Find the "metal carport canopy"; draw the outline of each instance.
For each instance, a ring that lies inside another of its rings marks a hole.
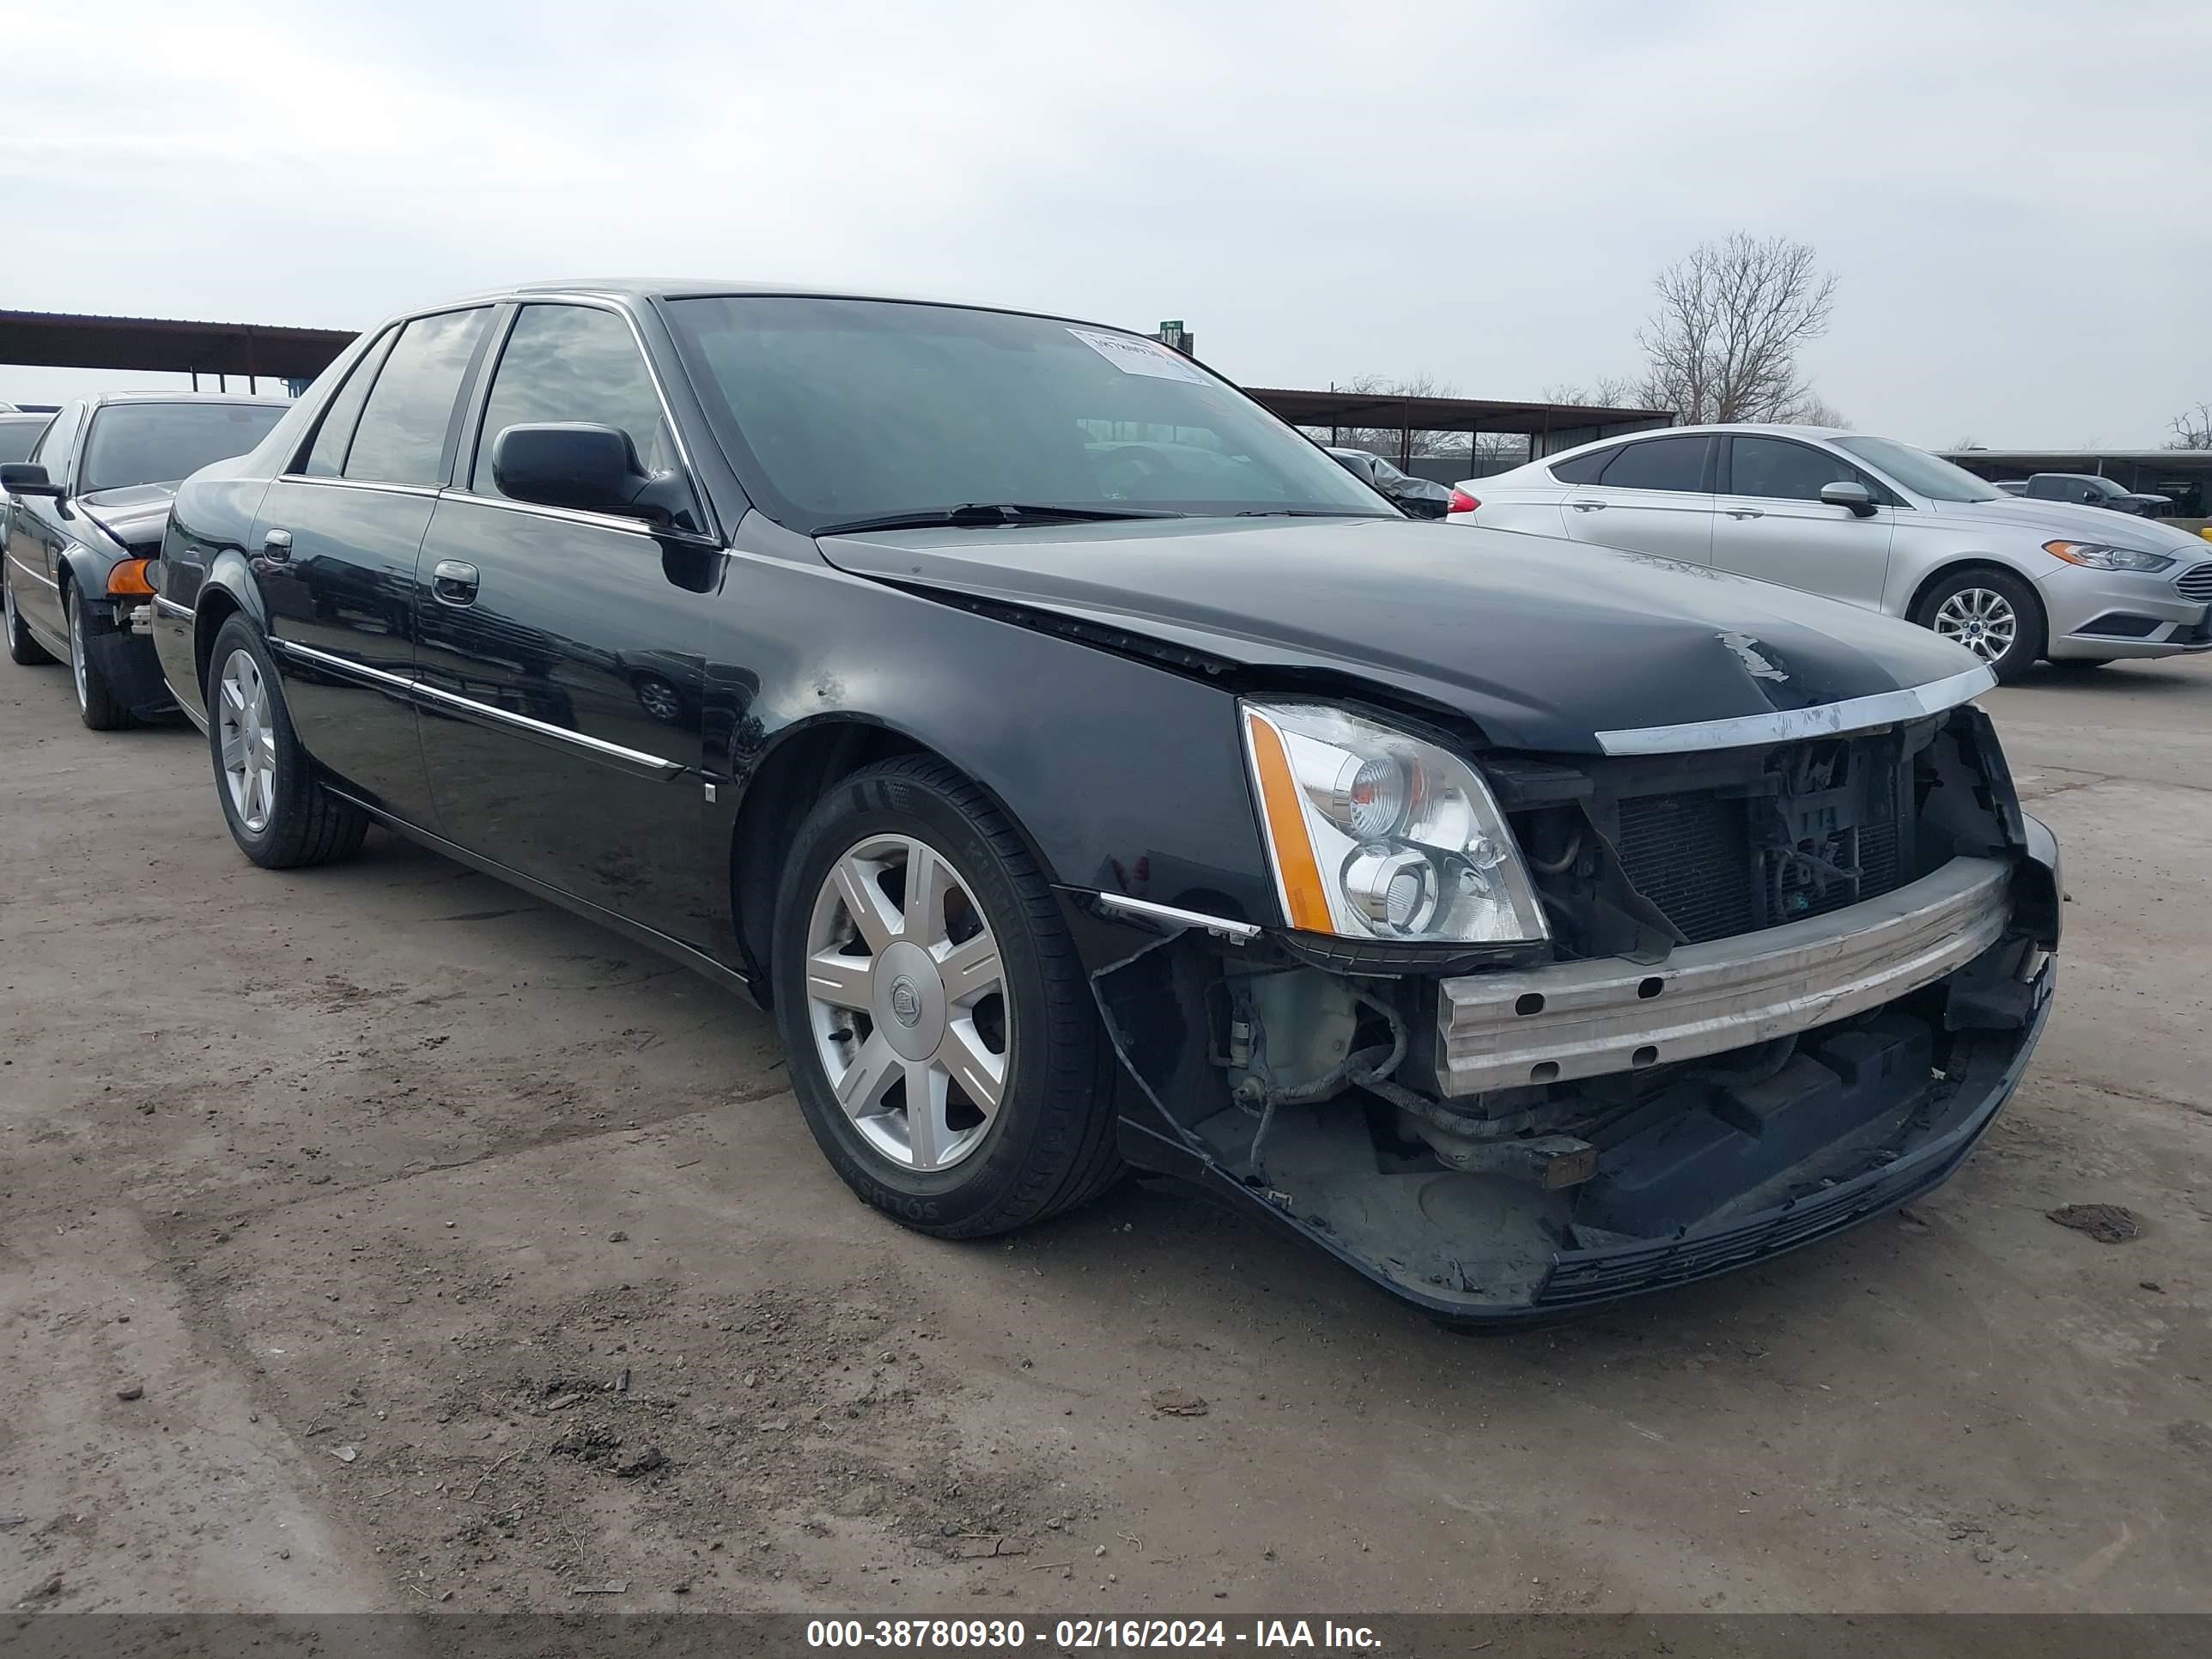
[[[1356,428],[1395,429],[1408,438],[1415,431],[1528,434],[1532,454],[1540,455],[1598,438],[1674,424],[1672,411],[1583,404],[1443,397],[1408,397],[1388,393],[1246,387],[1248,393],[1287,422],[1304,428]]]
[[[355,331],[260,325],[0,310],[0,364],[258,376],[306,380],[320,373],[356,337]]]

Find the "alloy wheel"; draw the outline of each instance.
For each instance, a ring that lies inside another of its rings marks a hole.
[[[2018,635],[2019,620],[2012,605],[2002,594],[1984,587],[1968,587],[1950,595],[1936,611],[1934,620],[1935,632],[1966,647],[1986,662],[1996,662],[2010,650]]]
[[[68,602],[68,629],[70,656],[76,695],[81,711],[89,708],[90,695],[80,603],[72,589]]]
[[[274,807],[276,763],[276,741],[268,690],[259,665],[249,652],[234,649],[224,663],[218,685],[218,711],[221,749],[226,782],[234,810],[248,832],[258,835],[268,826]]]
[[[805,969],[809,1023],[817,1054],[838,1103],[873,1151],[902,1169],[924,1173],[951,1169],[980,1147],[998,1113],[1010,1073],[1013,1035],[1000,951],[968,879],[935,848],[911,835],[880,835],[856,842],[831,865],[819,888],[807,930]]]

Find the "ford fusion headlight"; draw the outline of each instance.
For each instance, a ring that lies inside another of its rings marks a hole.
[[[2155,573],[2167,568],[2176,562],[2170,556],[2149,551],[2063,539],[2055,539],[2043,544],[2044,550],[2070,563],[2100,569]]]
[[[1279,893],[1291,926],[1302,931],[1405,943],[1531,943],[1547,937],[1547,923],[1504,820],[1482,778],[1468,763],[1431,744],[1322,703],[1247,702],[1240,704],[1248,754],[1261,807]]]

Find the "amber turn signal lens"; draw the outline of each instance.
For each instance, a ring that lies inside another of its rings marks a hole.
[[[110,571],[106,590],[110,596],[151,598],[155,592],[146,574],[150,560],[135,559],[120,562]]]
[[[1298,788],[1281,735],[1273,723],[1249,708],[1243,712],[1250,738],[1250,750],[1260,784],[1263,816],[1273,848],[1289,922],[1295,928],[1318,933],[1334,931],[1330,910],[1310,837],[1298,801]]]

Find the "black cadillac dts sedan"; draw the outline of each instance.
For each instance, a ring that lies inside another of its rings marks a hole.
[[[1084,1201],[1132,1165],[1202,1182],[1445,1320],[1539,1318],[1754,1261],[1860,1222],[1945,1178],[2014,1087],[2048,1011],[2059,914],[2056,844],[2021,811],[1978,695],[1990,675],[1964,651],[1907,624],[1779,588],[1639,556],[1407,520],[1320,449],[1200,366],[1140,336],[1045,315],[723,284],[586,283],[517,289],[404,315],[362,337],[250,455],[201,471],[179,493],[158,567],[156,645],[176,700],[206,728],[216,799],[240,848],[270,867],[342,858],[380,823],[623,931],[775,1009],[800,1109],[836,1171],[866,1200],[922,1231],[963,1238],[1020,1226]]]

